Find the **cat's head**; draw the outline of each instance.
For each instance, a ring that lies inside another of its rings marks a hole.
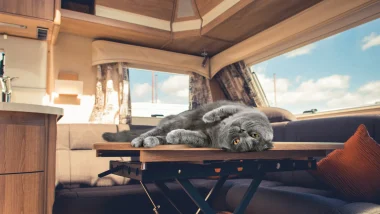
[[[273,148],[273,130],[268,119],[266,115],[261,112],[257,110],[248,111],[242,112],[225,119],[220,123],[221,133],[218,137],[218,140],[221,144],[222,148],[228,151],[235,152],[263,151],[268,149]]]

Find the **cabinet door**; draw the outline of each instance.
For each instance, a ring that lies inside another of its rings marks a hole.
[[[44,184],[43,171],[38,173],[14,174],[0,175],[0,213],[5,214],[43,214],[44,194]]]
[[[11,13],[19,15],[35,17],[44,19],[53,20],[54,8],[54,0],[0,0],[0,12],[4,12]]]

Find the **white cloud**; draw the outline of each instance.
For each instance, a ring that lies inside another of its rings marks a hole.
[[[296,49],[285,54],[284,53],[285,57],[290,58],[298,56],[307,54],[311,53],[312,50],[316,48],[316,45],[314,44],[311,44],[304,46],[300,48]]]
[[[132,92],[133,96],[142,97],[148,94],[149,93],[151,93],[152,87],[148,83],[145,83],[141,84],[135,84],[133,90],[132,88]]]
[[[374,32],[371,33],[371,34],[363,38],[362,43],[363,41],[362,50],[365,50],[372,47],[380,45],[380,35],[378,35]]]
[[[320,111],[335,109],[352,107],[373,104],[380,100],[380,95],[378,91],[380,88],[380,81],[376,81],[370,82],[360,87],[354,92],[349,92],[351,76],[345,75],[331,75],[316,79],[306,79],[302,82],[300,76],[296,77],[296,79],[292,81],[286,78],[277,78],[276,81],[277,89],[276,87],[277,106],[283,108],[287,109],[294,113],[301,113],[306,110],[316,108]],[[272,74],[266,74],[265,71],[257,74],[260,82],[264,90],[269,103],[274,107],[274,86]]]
[[[174,75],[176,76],[171,76],[162,83],[160,87],[163,92],[168,94],[180,97],[188,97],[189,93],[189,77],[185,75]]]
[[[299,83],[301,81],[302,77],[301,76],[297,76],[295,81],[297,82],[295,83]]]

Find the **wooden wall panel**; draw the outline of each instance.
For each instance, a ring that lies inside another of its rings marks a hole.
[[[35,17],[43,19],[53,20],[54,10],[54,0],[1,0],[0,3],[0,11],[10,13],[22,15]]]
[[[256,0],[251,3],[206,33],[207,36],[237,43],[266,29],[308,8],[321,1],[322,0],[307,0],[309,1],[299,0],[286,1],[280,0]]]
[[[40,173],[14,174],[6,175],[0,175],[0,213],[5,214],[19,214],[23,213],[28,214],[41,214],[45,212],[43,207],[44,201],[40,199],[42,199],[44,188],[44,173],[42,172]]]
[[[199,11],[200,15],[203,16],[209,12],[212,9],[222,2],[224,0],[195,0],[197,6]]]
[[[165,20],[169,21],[171,20],[174,7],[175,0],[122,0],[124,1],[118,0],[97,0],[95,4],[100,5],[107,7],[113,8],[130,12],[147,16]]]
[[[0,124],[0,174],[7,173],[15,173],[30,172],[43,171],[45,167],[44,165],[45,145],[45,130],[43,126],[19,125],[11,125]]]

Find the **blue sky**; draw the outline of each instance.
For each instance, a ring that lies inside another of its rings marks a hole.
[[[316,108],[320,111],[367,105],[380,101],[380,19],[378,19],[300,48],[290,52],[255,65],[251,68],[256,72],[271,105],[274,105],[274,94],[273,73],[276,73],[277,89],[277,106],[287,109],[294,113],[301,113],[305,110]]]

